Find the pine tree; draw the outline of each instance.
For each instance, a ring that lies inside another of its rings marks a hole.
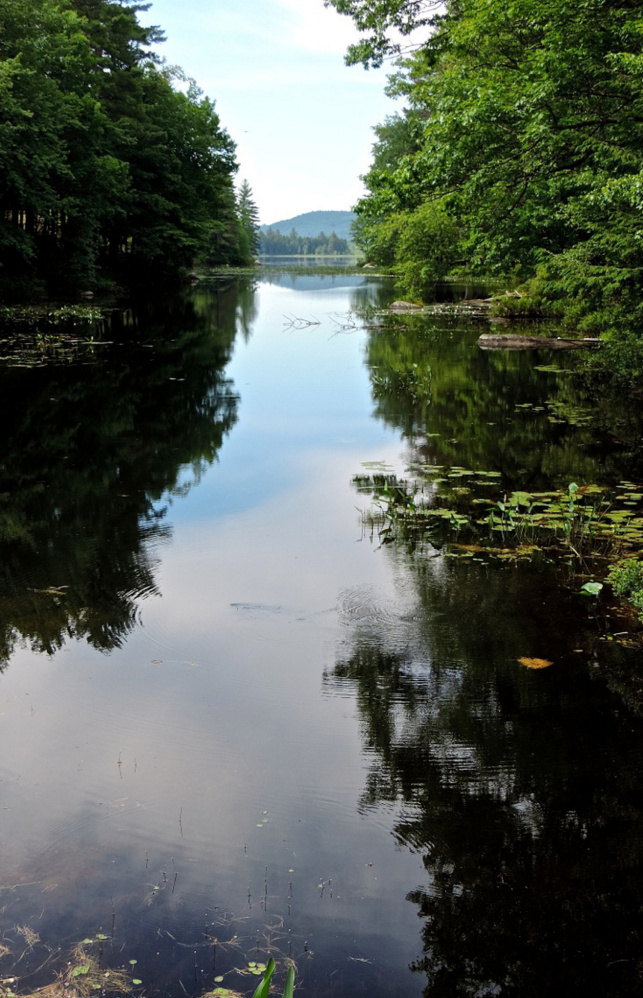
[[[55,287],[83,288],[103,279],[134,281],[174,277],[191,268],[208,250],[213,234],[220,233],[234,248],[242,227],[234,193],[235,148],[212,103],[178,70],[165,67],[152,55],[152,45],[162,37],[158,29],[140,26],[136,14],[146,8],[135,0],[0,0],[0,290],[13,293],[21,282],[46,282]],[[253,206],[246,193],[243,209],[251,227]],[[251,237],[247,256],[255,253]]]
[[[241,184],[237,198],[237,208],[240,230],[240,243],[241,255],[246,263],[251,263],[259,251],[259,213],[252,196],[252,191],[248,181],[244,180]]]

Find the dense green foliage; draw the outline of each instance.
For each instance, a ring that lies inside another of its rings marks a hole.
[[[637,558],[627,558],[611,568],[607,579],[613,586],[616,595],[629,601],[638,612],[640,618],[643,619],[643,563]]]
[[[405,111],[378,128],[374,161],[365,179],[369,193],[358,205],[358,239],[373,261],[395,265],[411,293],[426,294],[429,282],[455,266],[479,273],[496,273],[534,281],[532,294],[573,326],[610,334],[614,349],[641,356],[639,327],[643,316],[643,230],[640,225],[643,202],[643,5],[642,0],[516,0],[509,5],[501,0],[450,0],[439,6],[420,0],[329,0],[337,9],[354,17],[366,40],[351,50],[349,60],[377,64],[396,47],[394,31],[412,35],[417,49],[400,60],[389,91],[406,99]]]
[[[270,228],[260,233],[259,245],[261,253],[268,255],[326,255],[347,254],[350,250],[348,240],[340,238],[333,232],[328,236],[322,231],[316,236],[302,236],[293,228],[290,234],[286,235],[275,229]]]
[[[133,276],[167,276],[188,267],[204,252],[216,253],[216,237],[225,235],[228,256],[243,255],[233,184],[235,145],[222,127],[211,102],[191,82],[161,64],[151,49],[162,37],[158,29],[142,27],[136,14],[146,8],[130,0],[0,0],[0,270],[5,288],[37,279],[77,286],[90,285],[103,273]]]

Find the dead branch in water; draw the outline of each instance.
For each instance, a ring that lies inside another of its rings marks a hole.
[[[518,334],[482,334],[478,340],[478,346],[482,349],[507,349],[511,350],[540,349],[547,349],[562,350],[582,348],[593,348],[602,345],[603,341],[599,338],[569,339],[532,336],[526,336]]]

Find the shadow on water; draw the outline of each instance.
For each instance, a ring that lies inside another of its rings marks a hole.
[[[168,537],[167,506],[198,482],[203,469],[214,461],[223,440],[236,421],[237,394],[223,372],[231,354],[238,319],[246,331],[253,298],[226,289],[140,306],[135,311],[115,312],[103,332],[107,345],[98,344],[85,364],[4,369],[0,407],[3,432],[0,465],[0,662],[7,663],[16,644],[24,641],[34,650],[52,654],[70,637],[83,638],[103,652],[118,647],[135,625],[138,601],[158,592],[154,576],[156,546]]]
[[[601,615],[566,584],[564,568],[540,564],[493,566],[451,560],[426,545],[422,554],[400,543],[382,550],[412,591],[411,610],[392,623],[368,608],[352,617],[352,634],[324,679],[328,692],[356,700],[368,770],[360,805],[363,813],[400,806],[392,832],[397,843],[421,855],[427,882],[408,894],[422,921],[423,954],[411,968],[426,979],[425,998],[492,995],[598,994],[616,997],[639,994],[643,977],[640,943],[643,933],[643,808],[641,697],[633,694],[641,656],[606,655]],[[376,417],[401,432],[414,463],[500,471],[503,489],[562,486],[574,479],[589,483],[641,478],[641,415],[631,401],[584,378],[578,359],[472,351],[477,332],[457,319],[405,316],[371,329],[366,350]],[[519,662],[524,657],[543,659],[549,667],[532,672]]]
[[[424,953],[411,968],[427,978],[425,996],[537,996],[556,993],[621,996],[639,994],[643,972],[640,943],[643,926],[643,838],[641,764],[643,726],[606,687],[594,663],[576,650],[597,628],[571,595],[542,600],[549,580],[529,566],[489,570],[484,566],[409,556],[399,549],[386,549],[400,573],[413,577],[416,605],[407,622],[393,629],[369,618],[362,620],[325,680],[328,691],[356,699],[368,770],[360,805],[364,814],[393,804],[403,808],[391,831],[397,843],[421,855],[428,880],[407,896],[421,916]],[[553,661],[552,667],[530,673],[517,660],[535,654]]]

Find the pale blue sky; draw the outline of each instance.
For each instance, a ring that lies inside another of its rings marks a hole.
[[[169,63],[180,65],[215,103],[223,124],[237,144],[238,178],[249,180],[263,223],[270,223],[305,211],[349,209],[364,190],[358,176],[367,170],[374,136],[371,128],[396,107],[384,94],[387,72],[345,66],[343,58],[347,45],[358,36],[350,20],[323,6],[323,0],[160,0],[153,0],[152,7],[140,19],[161,26],[168,37],[161,51]]]

